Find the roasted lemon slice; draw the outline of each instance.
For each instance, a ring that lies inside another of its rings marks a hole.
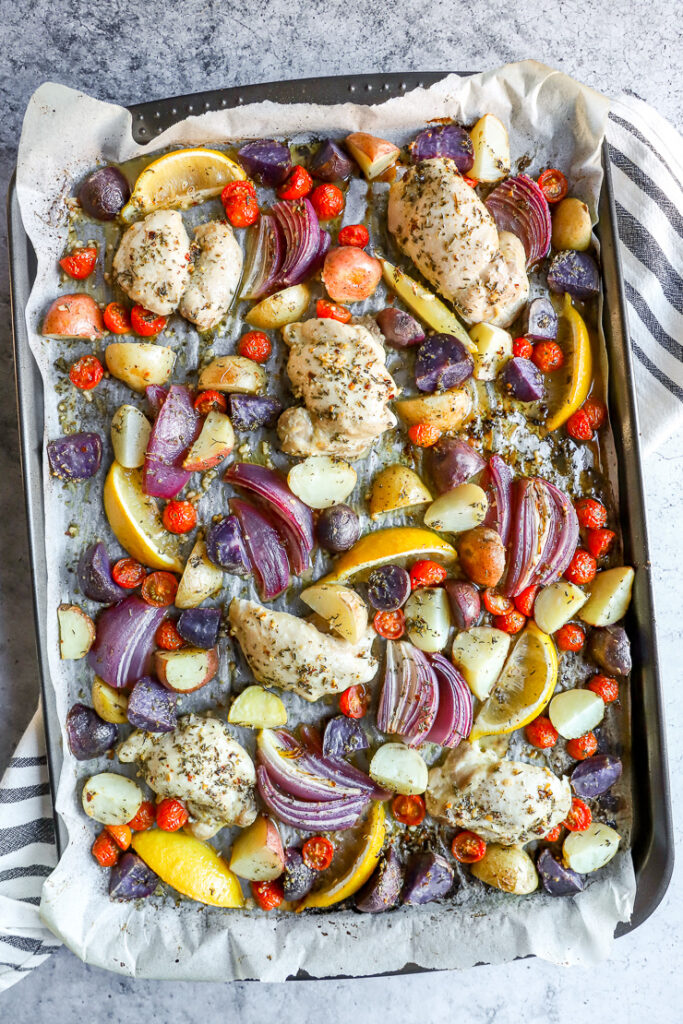
[[[369,533],[361,538],[347,551],[339,557],[331,573],[317,582],[327,583],[347,580],[361,572],[398,559],[419,556],[423,558],[436,557],[450,563],[456,559],[456,552],[450,544],[432,531],[417,527],[390,527]]]
[[[578,410],[588,396],[592,380],[592,358],[589,334],[585,322],[573,306],[570,294],[565,293],[564,301],[563,316],[567,330],[566,335],[570,353],[566,363],[571,373],[566,390],[556,410],[548,420],[546,425],[549,432],[553,431],[564,424],[574,412]]]
[[[184,832],[169,832],[158,829],[134,832],[131,846],[147,865],[165,882],[181,893],[199,902],[219,907],[240,908],[245,904],[239,880],[218,853],[207,844]]]
[[[298,912],[308,908],[325,908],[344,900],[359,890],[371,876],[376,866],[383,846],[386,830],[384,809],[382,803],[376,802],[372,806],[361,845],[353,861],[347,870],[328,885],[307,895],[297,909]]]
[[[114,461],[105,482],[103,497],[105,513],[116,538],[129,555],[152,569],[182,572],[184,565],[180,552],[178,538],[164,528],[156,500],[143,492],[141,471],[137,469],[125,469]]]
[[[234,161],[221,152],[201,147],[174,151],[166,154],[149,164],[138,177],[130,199],[121,212],[122,219],[129,221],[142,217],[157,209],[186,209],[218,195],[230,181],[247,178],[244,170]]]
[[[496,684],[477,715],[469,739],[473,741],[485,736],[509,733],[529,723],[540,713],[550,700],[557,682],[558,664],[556,648],[551,637],[541,631],[533,622],[529,622],[517,641],[505,664]]]
[[[467,331],[457,318],[438,297],[404,272],[384,258],[380,258],[385,282],[413,312],[436,332],[450,334],[458,338],[470,352],[475,352],[476,348]]]

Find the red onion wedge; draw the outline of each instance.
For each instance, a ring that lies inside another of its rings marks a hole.
[[[286,792],[303,799],[320,799],[337,800],[347,796],[363,795],[373,799],[383,800],[388,798],[388,792],[376,784],[368,775],[341,758],[324,756],[319,748],[314,750],[307,742],[301,743],[285,729],[273,730],[263,729],[259,734],[257,745],[259,763],[265,766],[273,780]]]
[[[255,226],[250,228],[247,235],[245,268],[240,295],[240,299],[254,300],[262,298],[275,289],[278,275],[284,259],[284,241],[278,221],[272,214],[263,213]]]
[[[145,394],[149,407],[149,411],[153,419],[157,417],[168,394],[168,389],[160,385],[147,385],[145,389]]]
[[[297,799],[279,790],[274,784],[264,766],[258,766],[257,771],[257,780],[259,795],[269,810],[284,823],[304,831],[317,832],[339,831],[354,827],[368,802],[368,796],[348,797],[332,801],[309,801]]]
[[[540,586],[546,586],[558,580],[564,573],[570,563],[579,542],[579,524],[575,509],[568,496],[553,484],[544,481],[546,487],[555,506],[557,514],[556,524],[557,528],[556,538],[553,550],[548,552],[541,576],[538,581]]]
[[[484,202],[493,217],[499,231],[509,231],[519,237],[524,246],[527,258],[527,266],[532,266],[546,255],[550,247],[552,225],[548,202],[537,184],[527,175],[522,174],[507,179],[495,188]]]
[[[516,596],[527,587],[533,585],[546,585],[558,579],[566,569],[576,548],[579,536],[579,526],[575,511],[568,497],[555,486],[540,478],[521,478],[515,482],[513,492],[513,513],[505,591],[508,596]]]
[[[87,656],[90,668],[111,687],[121,689],[131,685],[144,676],[149,675],[152,669],[152,656],[156,646],[155,639],[156,630],[165,616],[167,609],[153,607],[136,595],[132,595],[100,613],[96,625],[96,639]]]
[[[439,691],[437,679],[425,654],[406,642],[388,642],[384,683],[377,715],[378,728],[383,732],[400,735],[409,746],[416,746],[423,742],[433,726],[438,710]]]
[[[431,742],[447,748],[456,747],[462,739],[466,739],[471,731],[473,722],[473,704],[472,695],[465,681],[457,669],[445,658],[439,654],[432,654],[430,658],[431,666],[438,682],[438,709],[430,732],[424,737],[423,742]]]
[[[486,491],[489,501],[489,508],[483,524],[496,530],[500,536],[504,545],[508,544],[511,525],[511,505],[513,474],[512,470],[500,456],[494,455],[489,460],[488,467],[482,478],[482,487]]]
[[[247,501],[235,498],[230,500],[230,511],[236,516],[240,526],[249,562],[256,579],[258,589],[262,600],[271,600],[283,593],[289,584],[289,564],[279,536],[272,522],[263,512]]]
[[[312,268],[319,255],[321,243],[321,232],[317,216],[309,199],[304,198],[297,200],[284,200],[274,205],[272,209],[282,231],[285,241],[285,254],[284,261],[277,276],[277,286],[283,288],[299,284],[312,272]]]
[[[159,411],[152,429],[143,471],[143,489],[146,494],[167,499],[176,496],[189,479],[191,474],[178,465],[199,433],[200,421],[194,409],[190,389],[181,385],[172,385]]]

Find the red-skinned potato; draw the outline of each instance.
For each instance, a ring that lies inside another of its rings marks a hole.
[[[233,845],[229,868],[241,878],[251,881],[264,881],[276,879],[283,873],[285,861],[282,841],[277,827],[271,819],[261,815],[246,829],[241,832]]]
[[[400,149],[392,143],[364,132],[358,132],[348,135],[345,141],[346,147],[358,164],[368,180],[372,180],[378,177],[396,162],[400,154]]]
[[[208,650],[197,648],[187,648],[174,651],[156,651],[154,655],[155,672],[160,682],[169,689],[178,693],[189,693],[199,689],[208,683],[216,675],[218,668],[218,654],[215,648]]]
[[[78,338],[97,339],[102,337],[106,331],[101,310],[93,298],[86,294],[69,294],[55,299],[48,310],[42,325],[42,336],[63,339]]]
[[[328,293],[335,302],[349,303],[366,300],[374,293],[382,276],[382,268],[378,260],[356,246],[341,246],[331,249],[326,256],[322,273],[323,282]]]
[[[495,530],[484,526],[478,526],[463,533],[458,540],[457,549],[461,565],[464,571],[473,582],[486,587],[495,587],[500,580],[505,569],[505,561],[506,557],[505,548],[499,535]]]
[[[183,462],[183,468],[191,472],[207,470],[219,464],[230,454],[234,445],[234,433],[230,419],[225,414],[212,410],[207,416],[201,429],[199,436],[193,444]]]

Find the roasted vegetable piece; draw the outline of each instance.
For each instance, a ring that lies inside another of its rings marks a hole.
[[[602,867],[614,857],[619,847],[620,837],[618,833],[609,826],[597,822],[593,822],[583,831],[570,832],[566,837],[563,844],[563,859],[567,866],[574,870],[583,874],[597,870]]]
[[[405,883],[401,902],[408,905],[422,905],[447,895],[453,887],[454,879],[454,871],[449,862],[442,856],[433,852],[412,855],[407,866]]]
[[[587,205],[577,198],[569,197],[562,200],[554,210],[552,218],[552,245],[555,250],[571,250],[584,251],[588,249],[591,243],[592,227],[591,217]]]
[[[360,522],[356,513],[348,505],[340,504],[321,511],[316,524],[316,534],[318,542],[325,549],[332,552],[341,552],[350,549],[360,536]]]
[[[505,548],[498,533],[489,527],[478,526],[463,533],[458,539],[457,548],[461,566],[473,582],[485,587],[495,587],[504,574],[506,557]]]
[[[87,598],[101,603],[110,604],[122,599],[126,596],[125,590],[117,585],[112,578],[110,560],[103,542],[95,542],[87,547],[79,560],[77,572],[79,582],[82,592]]]
[[[280,142],[268,139],[263,139],[247,143],[238,152],[238,159],[249,175],[254,177],[264,185],[280,185],[288,176],[292,167],[292,163],[289,148]]]
[[[54,300],[46,314],[41,330],[42,336],[62,339],[79,338],[96,339],[103,337],[105,329],[102,313],[92,296],[81,293],[60,296]]]
[[[584,881],[582,877],[570,868],[564,867],[551,853],[546,847],[541,853],[536,862],[536,867],[544,888],[549,895],[556,897],[575,894],[584,890]]]
[[[79,189],[78,198],[82,207],[86,214],[97,219],[106,221],[113,220],[119,213],[130,197],[130,188],[126,179],[121,171],[114,167],[103,167],[89,175]]]
[[[617,626],[608,626],[603,628],[592,630],[589,641],[589,652],[599,667],[609,674],[614,675],[628,675],[632,667],[630,641],[623,627]]]
[[[481,612],[481,600],[478,589],[470,583],[462,581],[449,579],[444,582],[444,588],[448,597],[454,624],[459,631],[467,630],[478,622]]]
[[[501,378],[503,386],[516,399],[523,402],[541,401],[545,395],[545,385],[542,374],[531,360],[519,357],[514,357],[509,360],[504,369]]]
[[[389,564],[375,569],[371,572],[368,581],[367,597],[370,604],[376,609],[382,611],[394,611],[401,608],[411,593],[411,585],[409,573],[403,568],[397,565]]]
[[[326,725],[323,740],[323,752],[324,756],[343,758],[356,751],[368,749],[369,741],[358,720],[341,715],[330,719]]]
[[[221,613],[219,608],[199,608],[184,609],[177,623],[177,628],[182,638],[192,645],[205,649],[212,649],[217,642]]]
[[[466,482],[485,468],[486,462],[482,456],[467,442],[455,437],[446,436],[440,439],[434,447],[429,450],[428,462],[434,483],[439,493],[444,493]]]
[[[149,897],[155,890],[160,881],[159,877],[151,870],[137,854],[132,851],[126,851],[111,871],[109,885],[109,894],[112,899],[129,900]]]
[[[70,750],[77,760],[88,760],[102,755],[112,748],[118,739],[118,725],[105,721],[92,709],[80,703],[75,703],[67,714],[66,725],[67,736]]]
[[[455,124],[447,124],[427,128],[419,134],[409,147],[413,162],[443,157],[453,160],[461,173],[466,174],[470,171],[474,162],[474,147],[469,134],[465,129]]]
[[[550,300],[544,297],[537,297],[530,302],[525,315],[523,334],[533,340],[555,340],[557,336],[558,324],[558,317]]]
[[[417,353],[415,371],[416,384],[419,390],[430,393],[449,390],[458,387],[472,376],[474,365],[472,356],[463,343],[453,335],[445,334],[435,334],[424,340]]]
[[[424,341],[425,333],[418,321],[408,313],[395,307],[387,307],[376,314],[375,319],[384,337],[386,344],[398,350],[416,345]]]
[[[96,640],[88,654],[88,664],[106,683],[117,689],[127,688],[151,670],[156,631],[165,615],[165,609],[152,607],[135,594],[102,611],[98,618]]]
[[[480,880],[504,892],[520,895],[526,895],[536,890],[538,886],[538,876],[533,862],[527,852],[521,848],[504,846],[497,844],[489,844],[483,858],[471,866],[471,873]]]
[[[354,166],[353,162],[337,143],[330,139],[326,139],[322,144],[309,163],[309,169],[313,177],[323,181],[331,182],[339,180],[345,180],[350,177],[353,172]]]
[[[289,901],[294,901],[305,897],[312,887],[317,877],[317,872],[309,867],[304,863],[301,851],[298,847],[290,846],[285,849],[285,867],[282,879],[284,898]]]
[[[248,575],[250,570],[240,525],[236,516],[230,515],[210,528],[206,538],[206,549],[208,557],[213,563],[230,573],[240,575]]]
[[[592,256],[586,252],[580,252],[573,250],[566,250],[559,253],[552,259],[547,277],[548,285],[551,291],[559,294],[568,293],[574,298],[585,301],[599,294],[600,286],[600,278],[597,264]]]
[[[49,442],[47,446],[47,454],[52,474],[60,479],[68,481],[72,480],[77,481],[91,478],[100,467],[102,455],[102,442],[98,433],[84,432],[64,436]]]
[[[261,427],[274,427],[282,411],[282,406],[278,399],[268,396],[263,396],[240,394],[231,394],[228,400],[232,425],[236,430],[252,430]]]
[[[394,908],[400,903],[404,880],[404,873],[403,868],[393,847],[389,847],[372,876],[356,896],[355,905],[357,910],[366,913],[379,913]]]
[[[622,774],[622,761],[614,755],[602,755],[598,754],[579,763],[573,771],[570,779],[572,788],[577,795],[583,799],[593,799],[608,791],[619,779]]]
[[[144,677],[135,684],[129,698],[127,716],[130,723],[136,728],[155,733],[172,732],[177,724],[177,697],[162,685],[149,677]]]

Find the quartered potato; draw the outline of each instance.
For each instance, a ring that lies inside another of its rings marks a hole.
[[[420,794],[426,791],[428,783],[428,768],[421,755],[415,750],[400,743],[391,742],[383,745],[373,755],[369,768],[369,774],[380,785],[397,793],[405,795]]]
[[[201,371],[198,385],[200,389],[211,389],[229,393],[246,394],[261,394],[266,388],[266,374],[264,368],[252,360],[242,356],[234,355],[225,355],[215,359]]]
[[[599,869],[609,862],[615,855],[618,849],[620,841],[620,835],[612,828],[602,823],[594,822],[584,831],[568,833],[563,845],[563,859],[568,867],[580,874],[585,874]]]
[[[422,587],[414,590],[404,607],[407,634],[414,645],[425,652],[438,652],[443,650],[447,643],[451,624],[451,615],[448,597],[444,589],[440,587]]]
[[[471,177],[483,182],[495,182],[505,177],[510,172],[511,164],[509,139],[507,130],[500,120],[492,114],[486,114],[475,124],[470,133],[474,149],[474,162],[469,172]]]
[[[509,634],[490,626],[475,626],[458,634],[454,641],[451,655],[453,663],[461,672],[473,693],[479,700],[484,701],[488,697],[504,666],[511,642]]]
[[[108,370],[113,376],[122,381],[137,392],[143,392],[148,385],[163,385],[169,380],[177,357],[173,350],[165,346],[150,343],[134,342],[115,342],[109,344],[104,352]]]
[[[59,630],[60,657],[64,660],[79,660],[87,654],[95,639],[96,632],[94,623],[90,617],[77,606],[62,604],[57,610]]]
[[[580,618],[590,625],[601,627],[609,626],[623,618],[629,608],[635,573],[631,567],[623,566],[598,572],[589,588],[590,595],[580,612]]]
[[[585,604],[588,598],[587,594],[574,584],[562,579],[540,590],[535,600],[534,607],[534,618],[537,625],[540,629],[549,634],[553,634],[569,621]]]
[[[124,691],[113,688],[96,675],[92,684],[91,695],[94,709],[104,721],[116,724],[123,724],[127,722],[128,695]]]
[[[337,583],[322,583],[308,588],[300,593],[301,600],[326,621],[333,632],[354,644],[359,643],[368,628],[368,615],[365,603],[356,591]]]
[[[287,712],[284,704],[278,696],[257,685],[253,685],[246,688],[235,700],[231,706],[228,716],[228,722],[234,725],[256,729],[267,728],[278,728],[287,724]]]
[[[432,503],[425,513],[424,521],[426,525],[437,531],[458,533],[472,529],[483,523],[488,510],[488,498],[483,489],[475,484],[465,483],[443,494]]]
[[[471,412],[472,402],[470,394],[465,390],[456,389],[397,401],[394,409],[407,426],[428,423],[445,432],[456,431],[463,423]]]
[[[287,479],[290,490],[307,505],[311,508],[322,509],[343,503],[353,490],[357,479],[356,471],[342,458],[324,455],[312,455],[290,469]]]
[[[432,495],[417,474],[408,467],[399,464],[395,464],[382,469],[373,480],[370,497],[370,514],[373,520],[386,513],[432,502]]]
[[[175,600],[176,607],[182,609],[195,608],[221,588],[223,580],[223,573],[207,556],[206,545],[203,539],[198,539],[195,544],[185,566],[179,585]]]
[[[565,739],[572,739],[579,738],[595,728],[604,718],[605,705],[602,699],[590,690],[584,689],[571,689],[558,694],[551,700],[548,713],[551,721],[558,733]]]
[[[509,332],[491,324],[481,323],[473,327],[470,331],[470,337],[477,349],[473,352],[474,364],[473,375],[475,379],[483,381],[492,381],[497,377],[513,354],[513,344],[512,337]]]
[[[103,772],[88,779],[82,791],[82,806],[87,816],[104,825],[122,825],[128,823],[137,813],[143,801],[143,793],[134,781],[122,775],[111,772]]]
[[[264,299],[250,310],[245,319],[252,326],[259,329],[276,329],[297,321],[301,320],[307,310],[310,300],[310,291],[303,283],[282,290]]]
[[[118,464],[125,468],[135,469],[143,466],[151,432],[151,425],[148,419],[137,407],[126,404],[119,407],[112,418],[111,427],[111,438],[115,458]]]
[[[517,895],[527,895],[538,889],[538,876],[534,863],[526,851],[515,846],[508,847],[490,843],[482,860],[471,865],[471,873],[480,880],[504,892]]]

